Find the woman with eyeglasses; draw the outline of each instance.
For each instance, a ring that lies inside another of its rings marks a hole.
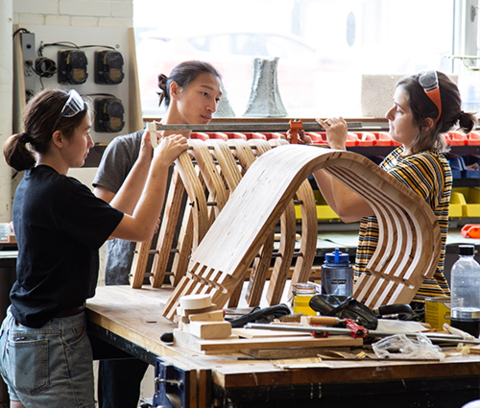
[[[24,115],[24,132],[10,137],[4,147],[4,159],[14,170],[26,172],[16,191],[13,208],[13,224],[18,244],[17,277],[10,294],[11,303],[0,331],[0,371],[8,387],[12,407],[95,407],[91,346],[86,331],[85,300],[94,296],[98,275],[99,258],[98,250],[108,238],[117,238],[135,241],[151,240],[160,213],[168,168],[180,153],[187,149],[186,139],[179,134],[163,138],[159,146],[153,149],[147,136],[142,140],[141,155],[150,158],[151,163],[145,185],[135,210],[130,214],[125,214],[94,195],[89,188],[67,175],[69,168],[82,166],[93,143],[89,133],[91,128],[91,111],[89,106],[76,91],[46,90],[39,93],[28,103]],[[128,198],[128,192],[121,188],[115,199],[120,203]]]
[[[402,145],[390,153],[379,166],[425,199],[435,213],[441,230],[442,240],[441,256],[435,273],[432,279],[425,279],[414,298],[411,306],[421,313],[426,297],[445,297],[450,295],[449,287],[443,272],[447,239],[449,203],[452,185],[452,177],[449,164],[444,154],[448,151],[443,135],[458,125],[466,134],[473,130],[477,122],[475,116],[462,110],[460,94],[456,85],[445,74],[435,71],[427,71],[400,79],[396,86],[393,106],[386,114],[390,128],[389,132],[392,139]],[[378,238],[378,224],[374,213],[366,201],[340,182],[320,169],[314,176],[323,196],[329,205],[345,223],[360,221],[359,239],[354,269],[357,276],[367,271],[367,265],[376,249]],[[345,150],[348,128],[344,119],[340,117],[317,121],[326,131],[330,148]],[[311,139],[302,132],[299,143],[311,143]]]
[[[183,62],[174,67],[169,77],[162,74],[158,77],[160,104],[164,102],[167,110],[160,124],[208,124],[211,120],[221,96],[221,75],[210,63],[192,60]],[[93,182],[95,194],[107,202],[113,200],[124,181],[130,185],[131,199],[129,206],[118,208],[128,213],[134,208],[138,191],[144,183],[148,163],[138,154],[144,130],[135,133],[114,138],[104,152],[97,174]],[[139,399],[141,382],[148,367],[147,363],[137,359],[126,360],[101,360],[99,366],[98,398],[100,408],[137,408]],[[125,240],[117,239],[108,242],[105,269],[105,285],[128,285],[134,251],[136,244]],[[188,138],[191,131],[178,131]],[[158,132],[158,138],[169,134],[169,132]]]

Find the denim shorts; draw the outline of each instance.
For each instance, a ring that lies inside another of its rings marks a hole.
[[[85,312],[69,317],[52,319],[39,329],[24,326],[16,322],[9,308],[5,319],[0,330],[0,372],[9,389],[10,401],[21,401],[26,408],[33,407],[66,408],[95,408],[94,393],[93,364],[91,346],[86,331],[86,317]]]

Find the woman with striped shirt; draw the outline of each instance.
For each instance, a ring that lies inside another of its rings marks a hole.
[[[435,71],[426,71],[415,75],[404,77],[397,83],[392,107],[386,114],[389,124],[391,138],[401,144],[382,161],[380,167],[425,199],[435,213],[441,229],[442,241],[441,257],[433,277],[424,281],[414,299],[415,306],[422,307],[426,297],[435,296],[449,296],[450,292],[443,272],[445,256],[449,205],[452,183],[450,166],[444,155],[448,150],[443,135],[457,125],[467,134],[476,126],[476,119],[473,114],[463,112],[458,88],[445,74]],[[366,267],[376,248],[378,240],[378,224],[374,213],[366,201],[340,182],[320,169],[314,175],[322,194],[330,206],[345,223],[361,221],[355,268],[356,275],[367,272]],[[345,150],[348,129],[345,120],[340,117],[317,121],[326,131],[330,148]],[[310,143],[309,137],[302,134],[299,143]]]

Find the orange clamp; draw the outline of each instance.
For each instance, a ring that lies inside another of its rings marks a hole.
[[[298,142],[298,131],[300,131],[303,129],[302,120],[300,119],[293,119],[289,121],[290,129],[290,131],[292,135],[291,142],[293,144],[297,144]]]

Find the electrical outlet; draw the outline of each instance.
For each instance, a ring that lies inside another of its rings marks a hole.
[[[35,46],[35,33],[21,33],[21,44],[23,61],[23,65],[25,86],[25,90],[26,94],[25,97],[27,101],[35,94],[35,81],[36,79],[34,69],[34,63],[36,55]]]

